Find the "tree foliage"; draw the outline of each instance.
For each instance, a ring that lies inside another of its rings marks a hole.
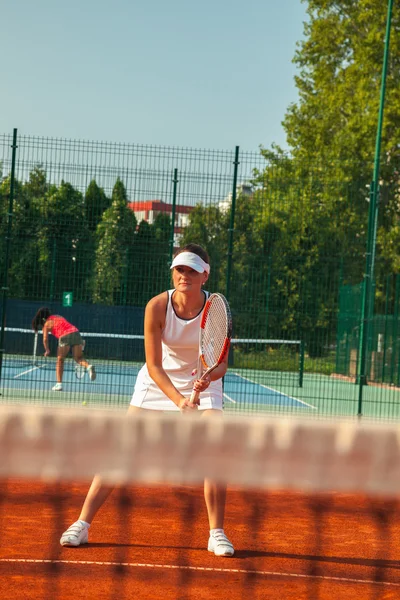
[[[338,287],[344,283],[359,283],[364,275],[368,219],[369,185],[372,178],[379,107],[387,6],[379,0],[308,0],[308,20],[305,24],[305,38],[298,45],[294,60],[299,72],[295,79],[299,95],[298,101],[289,106],[283,123],[290,149],[288,156],[277,146],[260,150],[266,161],[264,170],[255,170],[253,183],[257,187],[253,202],[259,199],[264,207],[262,220],[266,247],[252,245],[260,250],[260,265],[263,254],[270,266],[271,294],[269,302],[285,330],[299,333],[308,343],[309,350],[318,356],[332,339],[336,326]],[[381,187],[376,271],[378,305],[386,273],[395,271],[399,263],[399,199],[400,147],[399,143],[400,95],[398,76],[400,65],[400,8],[394,6],[389,66],[387,78],[385,119],[383,123],[380,183]]]
[[[96,303],[114,304],[123,303],[123,292],[126,282],[129,265],[129,248],[133,241],[137,223],[134,214],[128,207],[126,190],[121,180],[117,179],[113,189],[111,206],[104,213],[96,231],[97,245],[95,260],[93,290],[93,298]]]
[[[295,81],[299,92],[299,101],[289,107],[283,124],[294,158],[320,161],[334,166],[340,182],[370,182],[372,178],[381,90],[384,46],[387,16],[387,3],[380,0],[308,0],[309,21],[305,25],[305,40],[299,44],[294,60],[300,72]],[[379,227],[377,239],[378,279],[385,272],[395,270],[399,262],[393,252],[393,246],[398,250],[400,179],[400,147],[399,138],[400,114],[400,87],[397,82],[400,69],[400,6],[395,2],[393,6],[380,159],[380,186]],[[365,188],[361,188],[356,196],[352,215],[346,215],[358,223],[360,236],[365,236],[367,223],[366,197]]]
[[[42,300],[47,302],[60,300],[64,291],[73,291],[75,301],[122,305],[143,306],[160,287],[160,281],[167,288],[169,281],[168,263],[170,250],[169,245],[171,227],[169,215],[158,215],[152,225],[145,222],[138,224],[134,213],[129,207],[125,186],[119,178],[115,184],[110,199],[93,179],[83,195],[69,183],[62,181],[59,186],[48,183],[45,170],[40,166],[35,166],[26,182],[15,181],[12,217],[12,233],[9,248],[8,276],[10,297]],[[10,189],[10,180],[8,176],[0,182],[0,234],[2,242],[0,257],[1,276],[4,277],[7,239]]]

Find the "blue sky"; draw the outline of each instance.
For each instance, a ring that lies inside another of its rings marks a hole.
[[[274,141],[286,148],[285,134],[281,122],[290,103],[298,100],[294,80],[296,69],[292,62],[297,42],[302,39],[306,5],[299,0],[205,0],[201,2],[190,0],[67,0],[4,0],[2,4],[0,48],[2,57],[0,115],[0,133],[9,133],[16,126],[20,134],[198,148],[225,149],[238,145],[244,150],[256,150],[260,144],[268,148]]]

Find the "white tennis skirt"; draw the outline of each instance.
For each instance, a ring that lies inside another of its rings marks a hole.
[[[165,395],[149,376],[146,369],[142,368],[138,375],[130,404],[137,407],[151,410],[172,411],[180,411],[179,407],[170,399]],[[205,410],[210,409],[223,410],[223,401],[222,380],[212,381],[207,390],[200,394],[200,401],[199,410]],[[173,384],[179,391],[184,396],[190,397],[192,390],[192,385],[193,379],[189,380],[175,379],[169,372],[169,376]]]

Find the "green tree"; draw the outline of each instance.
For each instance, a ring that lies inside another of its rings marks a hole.
[[[294,158],[306,157],[308,161],[317,160],[334,169],[339,181],[370,182],[372,177],[380,93],[387,11],[387,3],[379,0],[308,0],[309,22],[305,24],[305,40],[299,44],[294,60],[300,71],[296,83],[299,93],[299,101],[290,106],[283,123]],[[397,80],[400,67],[400,6],[394,2],[393,10],[382,141],[380,181],[383,201],[380,206],[379,217],[377,278],[394,269],[396,263],[388,240],[397,237],[389,232],[399,228],[400,150],[398,134],[400,122],[400,87]],[[367,216],[365,186],[354,199],[356,203],[353,208],[359,219],[359,230],[365,241]]]
[[[171,219],[169,214],[160,212],[155,216],[154,222],[152,226],[154,231],[154,237],[157,242],[162,246],[164,251],[166,251],[169,244],[171,229]]]
[[[305,40],[299,43],[294,59],[300,73],[295,78],[300,100],[289,107],[284,122],[289,144],[294,156],[318,157],[338,159],[343,163],[365,165],[368,176],[374,150],[380,90],[387,11],[387,3],[376,0],[307,0],[309,21],[305,23]],[[390,61],[387,82],[387,106],[383,136],[383,153],[387,158],[387,163],[399,158],[397,134],[400,110],[400,94],[397,75],[400,64],[400,35],[398,26],[400,19],[400,7],[394,3]]]
[[[39,261],[38,235],[40,220],[40,208],[44,201],[48,188],[46,173],[41,165],[37,165],[30,173],[27,181],[21,185],[17,185],[18,193],[16,197],[13,220],[12,243],[13,248],[12,257],[11,277],[14,296],[21,298],[42,298],[43,284],[38,267]]]
[[[84,254],[84,242],[87,236],[87,230],[85,225],[83,195],[69,183],[62,181],[59,187],[52,185],[48,187],[46,194],[38,209],[39,224],[37,234],[39,272],[42,280],[40,292],[42,296],[51,300],[61,298],[63,291],[72,290],[79,296],[76,292],[82,285],[80,270]]]
[[[138,306],[145,306],[151,297],[168,288],[170,284],[169,267],[169,240],[171,224],[169,215],[165,213],[158,213],[152,225],[143,220],[138,225],[133,247],[130,250],[128,303]]]
[[[84,199],[85,211],[85,217],[88,229],[91,232],[95,232],[104,212],[111,205],[111,200],[106,195],[103,188],[98,186],[95,180],[92,180],[87,188]]]
[[[93,287],[93,301],[97,303],[112,304],[124,304],[126,300],[127,279],[129,271],[130,249],[133,245],[137,222],[134,214],[127,205],[127,194],[123,182],[118,178],[113,188],[111,205],[104,213],[96,231],[97,245],[95,256]]]
[[[161,292],[169,287],[171,279],[169,271],[170,261],[170,245],[171,223],[171,219],[169,215],[165,213],[158,213],[156,216],[152,225],[153,233],[153,244],[151,261],[152,265],[150,277],[151,281],[151,288],[153,291],[152,296],[156,293]]]
[[[197,243],[204,247],[208,252],[210,259],[211,268],[209,281],[207,283],[207,288],[212,291],[225,293],[226,287],[227,254],[228,250],[228,234],[229,220],[230,216],[229,212],[222,212],[218,206],[205,206],[198,204],[194,208],[190,214],[189,221],[189,225],[184,229],[180,243],[180,248],[189,243]]]
[[[92,180],[86,190],[84,198],[84,210],[85,228],[87,233],[81,244],[81,256],[79,264],[79,289],[77,290],[78,298],[84,301],[92,302],[92,289],[95,260],[95,255],[97,244],[96,230],[99,224],[105,211],[111,205],[111,199],[107,197],[103,189],[97,185],[96,181]]]
[[[361,278],[364,261],[365,239],[357,201],[363,189],[363,201],[366,206],[365,181],[346,182],[341,179],[333,169],[321,168],[320,164],[285,156],[280,152],[262,151],[268,162],[264,172],[255,172],[254,183],[257,189],[250,204],[258,214],[258,218],[254,219],[254,227],[259,230],[259,239],[265,241],[253,245],[255,256],[260,252],[268,264],[268,337],[300,338],[306,341],[311,354],[319,357],[333,341],[335,337],[338,288],[345,274],[348,280],[358,282]]]
[[[0,185],[0,234],[4,247],[4,252],[1,252],[0,269],[4,276],[5,262],[5,244],[9,243],[11,251],[9,256],[8,277],[9,296],[22,298],[29,297],[37,292],[37,243],[38,209],[37,197],[42,193],[38,188],[35,196],[33,192],[36,179],[41,181],[45,180],[45,173],[38,167],[31,172],[27,183],[21,184],[17,179],[14,183],[14,196],[11,223],[11,238],[7,241],[6,234],[8,230],[8,221],[10,186],[10,177],[5,178]]]
[[[138,224],[134,247],[131,252],[130,271],[130,280],[132,284],[130,288],[130,302],[137,306],[144,306],[150,298],[158,292],[162,292],[154,276],[154,268],[155,260],[158,264],[162,263],[162,257],[157,255],[155,240],[155,232],[153,226],[144,220]]]
[[[268,238],[268,253],[272,275],[270,308],[277,316],[274,327],[276,332],[279,318],[284,331],[298,331],[307,342],[310,352],[319,356],[335,335],[338,292],[339,283],[359,283],[364,273],[369,196],[368,185],[372,177],[386,22],[386,4],[378,0],[308,0],[308,21],[305,25],[305,40],[299,43],[294,60],[299,69],[296,81],[300,99],[289,107],[283,123],[291,152],[286,156],[278,146],[260,150],[267,161],[265,169],[254,173],[255,197],[263,197],[266,205],[261,223]],[[396,6],[394,11],[382,149],[380,225],[378,232],[378,251],[377,280],[395,267],[398,248],[400,159],[398,136],[400,108],[400,90],[397,79],[400,63],[400,8]],[[272,314],[268,323],[274,324]]]

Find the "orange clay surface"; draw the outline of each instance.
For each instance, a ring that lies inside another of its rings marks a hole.
[[[236,552],[233,558],[216,557],[207,551],[208,529],[206,511],[201,488],[191,487],[128,488],[123,491],[115,490],[99,513],[90,530],[89,544],[78,548],[63,548],[58,544],[61,533],[77,518],[88,487],[84,485],[58,486],[12,481],[0,482],[0,600],[18,599],[29,600],[132,599],[299,600],[400,599],[400,506],[397,501],[369,500],[362,496],[335,494],[319,496],[288,492],[254,492],[232,489],[228,491],[225,530],[235,546]]]

